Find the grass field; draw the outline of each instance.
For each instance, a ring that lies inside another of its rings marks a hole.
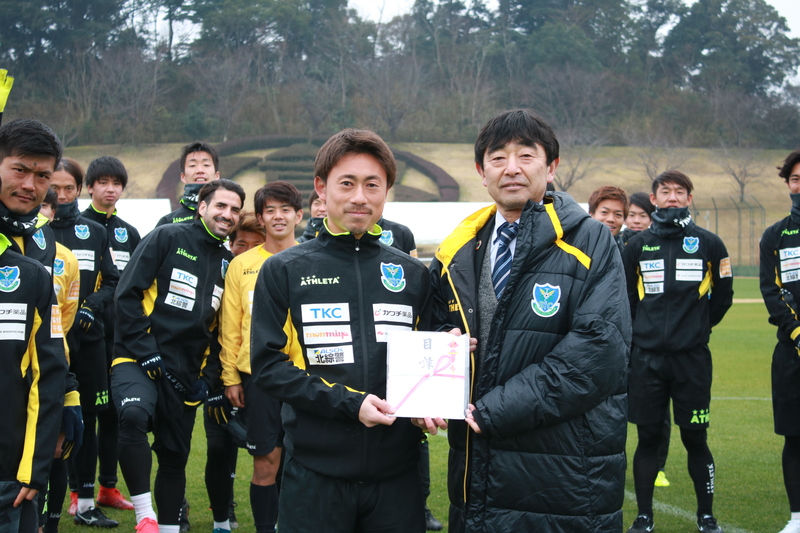
[[[727,533],[778,532],[788,519],[788,505],[783,487],[780,458],[782,439],[773,433],[770,394],[770,362],[775,340],[774,328],[767,323],[767,314],[763,303],[736,303],[712,334],[711,347],[714,358],[714,375],[709,441],[717,467],[715,513]],[[694,531],[695,497],[686,468],[686,457],[675,427],[667,467],[671,487],[655,489],[656,532],[663,533]],[[199,415],[187,475],[188,498],[193,507],[191,513],[192,531],[211,533],[212,524],[204,482],[205,444],[201,419]],[[447,441],[441,436],[430,437],[431,454],[432,494],[428,502],[435,515],[446,523],[447,515],[446,477]],[[248,492],[252,461],[245,451],[240,451],[235,490],[241,531],[253,531]],[[626,486],[626,498],[623,508],[626,529],[636,515],[631,468],[629,463]],[[736,279],[734,287],[737,298],[759,298],[758,279]],[[107,514],[121,522],[121,531],[133,531],[134,513],[111,510]],[[78,531],[65,509],[60,531]],[[635,427],[630,426],[627,450],[631,458],[636,445]]]

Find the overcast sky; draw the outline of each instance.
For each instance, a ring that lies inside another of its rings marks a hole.
[[[363,18],[368,18],[376,21],[380,18],[384,22],[389,21],[396,15],[409,12],[415,0],[349,0],[349,6],[355,8]],[[787,20],[791,37],[800,37],[800,0],[765,0],[772,5]],[[496,4],[496,0],[490,0],[488,4],[492,9]],[[691,0],[685,3],[692,4]]]

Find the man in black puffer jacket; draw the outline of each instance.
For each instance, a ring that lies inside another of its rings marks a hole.
[[[558,142],[551,128],[529,110],[510,110],[495,117],[483,128],[475,144],[476,167],[496,204],[472,214],[442,243],[431,266],[437,324],[441,327],[454,324],[479,342],[473,355],[471,400],[465,421],[449,421],[450,459],[449,463],[450,531],[621,532],[622,506],[625,477],[626,401],[626,369],[631,327],[621,260],[609,230],[586,214],[566,193],[544,193],[558,165]],[[425,420],[429,430],[444,426],[444,420]],[[509,228],[513,228],[510,243],[504,238]]]

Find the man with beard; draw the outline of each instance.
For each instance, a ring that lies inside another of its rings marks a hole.
[[[184,192],[180,202],[182,206],[161,218],[155,226],[160,226],[166,224],[191,222],[194,220],[198,204],[198,194],[204,185],[220,178],[218,156],[215,148],[207,143],[196,141],[183,148],[180,162],[181,170],[180,178],[184,184]]]
[[[675,424],[679,426],[683,444],[687,451],[688,467],[697,498],[697,528],[703,533],[722,533],[712,511],[715,480],[715,464],[707,443],[712,374],[711,354],[708,345],[711,329],[720,322],[732,303],[733,277],[727,250],[719,237],[695,224],[690,215],[693,185],[689,177],[676,169],[659,174],[652,184],[651,201],[656,207],[650,228],[631,238],[622,254],[633,323],[633,334],[629,379],[629,422],[637,425],[638,445],[632,462],[638,514],[628,533],[646,533],[653,530],[653,494],[659,466],[658,451],[664,437],[663,425],[670,399],[673,406]]]
[[[205,400],[219,375],[219,364],[207,364],[206,354],[216,334],[216,320],[223,292],[224,278],[232,255],[223,244],[238,222],[245,195],[240,185],[228,180],[215,180],[200,191],[196,218],[192,223],[164,225],[155,229],[143,239],[123,273],[114,299],[118,322],[115,338],[115,357],[112,367],[111,386],[120,421],[119,464],[133,503],[139,533],[178,533],[179,515],[186,484],[185,469],[189,454],[197,406]],[[152,457],[147,435],[152,430],[154,437],[152,448],[159,460],[155,484],[155,497],[159,512],[158,520],[153,509],[150,488]]]
[[[76,524],[100,527],[116,527],[119,523],[110,519],[94,505],[94,483],[96,475],[98,449],[96,428],[98,414],[108,408],[109,392],[104,316],[113,299],[119,276],[119,272],[112,258],[108,234],[102,226],[82,216],[77,201],[83,182],[83,171],[78,163],[63,157],[51,179],[51,187],[58,195],[58,209],[50,225],[58,242],[71,250],[78,260],[80,275],[79,307],[74,324],[67,337],[70,355],[70,367],[78,379],[84,417],[84,434],[83,445],[72,460],[72,483],[77,492],[77,507],[74,520]]]

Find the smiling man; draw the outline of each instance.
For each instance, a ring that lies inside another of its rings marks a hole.
[[[218,156],[216,150],[212,145],[200,141],[196,141],[183,147],[180,162],[181,171],[180,178],[185,185],[179,208],[161,218],[155,226],[167,224],[191,222],[194,218],[198,205],[198,193],[206,184],[220,178]]]
[[[475,166],[494,203],[467,218],[440,246],[431,265],[436,326],[454,325],[478,341],[471,367],[473,379],[465,421],[451,420],[448,427],[450,516],[449,531],[621,531],[625,473],[626,354],[630,338],[630,317],[622,288],[624,281],[621,262],[610,232],[595,221],[566,193],[546,192],[559,164],[559,144],[551,127],[529,110],[510,110],[495,116],[482,128],[475,143]],[[442,419],[418,421],[430,431],[447,426]]]
[[[606,225],[622,250],[622,245],[617,238],[620,232],[628,214],[629,202],[626,192],[621,188],[613,186],[602,186],[591,193],[588,202],[590,216]]]
[[[676,169],[659,174],[652,184],[651,201],[656,207],[650,227],[631,238],[623,252],[628,294],[633,322],[633,335],[629,381],[629,421],[637,426],[638,442],[633,461],[633,471],[638,513],[628,533],[647,533],[654,530],[653,509],[654,484],[659,470],[658,450],[664,438],[663,423],[671,398],[674,411],[674,422],[680,427],[681,440],[687,451],[688,470],[697,496],[697,528],[703,533],[721,533],[712,509],[715,483],[715,464],[707,443],[711,392],[712,362],[708,345],[711,329],[720,322],[732,303],[733,277],[727,250],[719,237],[695,224],[690,213],[693,185],[689,177]]]
[[[189,453],[196,406],[205,399],[219,369],[206,364],[206,353],[215,335],[217,313],[221,302],[224,280],[232,255],[223,245],[237,223],[246,194],[239,185],[229,180],[216,180],[200,190],[196,220],[189,224],[172,224],[157,228],[145,237],[135,251],[121,278],[115,299],[118,320],[115,339],[115,358],[112,366],[111,387],[120,422],[119,463],[134,505],[138,533],[157,533],[177,533],[179,529],[179,513],[185,489],[185,468]],[[149,430],[154,434],[153,446],[159,465],[155,483],[155,496],[159,512],[157,524],[150,491],[151,452],[147,437]]]
[[[251,358],[253,383],[283,403],[282,417],[286,438],[286,454],[280,492],[278,521],[281,533],[380,531],[386,533],[422,532],[425,528],[423,502],[417,469],[421,432],[407,419],[394,419],[386,400],[386,332],[391,329],[428,329],[429,273],[419,261],[397,250],[380,244],[381,228],[376,224],[382,214],[388,191],[396,179],[396,163],[390,149],[379,136],[370,131],[347,129],[331,137],[318,152],[315,162],[315,189],[327,205],[327,217],[316,239],[283,251],[269,258],[259,272],[253,297]],[[294,344],[299,344],[300,357],[292,357]]]

